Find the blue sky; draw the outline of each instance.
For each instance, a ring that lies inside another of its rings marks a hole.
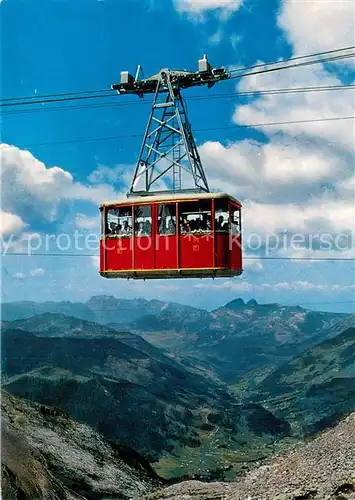
[[[121,70],[134,71],[139,63],[148,77],[163,67],[197,70],[197,61],[205,52],[214,66],[236,67],[264,63],[299,55],[354,45],[353,2],[299,2],[288,0],[251,1],[227,0],[153,0],[51,1],[3,0],[0,4],[2,50],[1,98],[103,89],[118,81]],[[3,244],[13,234],[13,251],[23,250],[30,234],[51,235],[97,232],[97,204],[126,190],[142,139],[80,141],[86,138],[143,134],[150,108],[149,102],[73,109],[86,101],[23,108],[2,116],[2,180]],[[277,248],[276,256],[351,257],[354,231],[353,149],[354,125],[351,121],[274,127],[213,130],[194,133],[212,189],[229,191],[243,201],[246,242],[253,232],[265,237],[285,231],[305,235],[321,232],[331,235],[347,234],[345,250],[322,250],[316,247],[299,249]],[[124,297],[164,298],[212,308],[237,296],[284,303],[314,303],[316,309],[351,310],[354,296],[354,263],[348,262],[246,261],[244,276],[232,280],[143,282],[108,281],[98,276],[97,261],[88,257],[19,257],[7,255],[2,258],[2,300],[84,300],[97,293],[108,293]],[[252,98],[189,100],[192,95],[216,95],[235,91],[339,84],[354,82],[354,68],[347,62],[224,82],[211,89],[192,89],[185,92],[193,130],[245,124],[353,115],[354,91]],[[132,96],[116,96],[112,105],[132,101]],[[56,106],[72,106],[69,110],[45,111]],[[42,145],[57,141],[79,141],[64,144]]]

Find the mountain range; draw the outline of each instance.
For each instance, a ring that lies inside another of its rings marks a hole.
[[[267,453],[269,445],[277,439],[289,436],[289,425],[285,420],[279,419],[260,405],[253,403],[244,404],[231,395],[225,385],[203,376],[167,356],[140,337],[128,332],[118,332],[105,326],[60,314],[47,313],[27,319],[3,323],[2,357],[3,386],[12,394],[45,404],[57,406],[68,412],[73,418],[87,423],[112,441],[132,447],[153,463],[159,461],[169,476],[198,470],[197,464],[208,463],[208,469],[218,469],[223,461],[218,443],[222,443],[226,450],[247,460],[251,456]],[[194,461],[186,460],[192,450],[196,451]],[[177,464],[180,470],[174,470],[173,462]],[[181,466],[185,460],[187,466],[182,470]]]
[[[200,474],[207,478],[232,478],[245,467],[245,463],[260,460],[306,435],[312,435],[334,423],[355,408],[354,379],[354,315],[316,312],[297,307],[288,307],[277,304],[258,304],[237,299],[211,312],[169,302],[138,300],[132,301],[103,296],[94,297],[84,304],[47,302],[43,304],[15,303],[2,305],[3,344],[2,349],[3,386],[12,394],[64,409],[71,417],[87,423],[111,441],[132,447],[152,463],[157,471],[165,477]]]
[[[4,303],[1,307],[3,322],[32,317],[46,312],[63,314],[105,325],[120,332],[124,330],[138,335],[186,365],[230,384],[238,382],[251,371],[272,368],[323,340],[329,333],[329,327],[348,315],[339,313],[314,312],[298,307],[290,307],[277,304],[258,304],[254,299],[246,303],[241,299],[235,299],[222,307],[209,311],[175,303],[141,299],[120,299],[110,296],[95,296],[85,303],[55,302],[36,303],[32,302]]]

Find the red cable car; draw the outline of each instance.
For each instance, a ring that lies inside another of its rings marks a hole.
[[[142,279],[224,277],[239,276],[242,272],[241,202],[225,193],[210,193],[206,177],[192,133],[180,89],[207,84],[210,88],[216,82],[230,77],[224,68],[212,69],[205,56],[199,62],[199,70],[195,72],[164,69],[150,78],[139,80],[139,69],[135,78],[127,72],[121,72],[121,82],[111,86],[120,93],[135,94],[142,98],[144,94],[154,93],[153,105],[130,190],[125,200],[101,204],[100,275],[106,278],[127,278]],[[186,174],[195,181],[193,190],[186,188]],[[166,189],[153,191],[152,187],[161,185],[162,180]],[[161,101],[160,97],[165,94],[166,98]]]
[[[242,271],[241,230],[241,205],[239,201],[223,193],[209,193],[196,195],[166,195],[130,198],[126,200],[101,205],[102,221],[102,232],[100,252],[100,275],[108,278],[134,278],[138,279],[169,278],[231,277],[240,275]]]

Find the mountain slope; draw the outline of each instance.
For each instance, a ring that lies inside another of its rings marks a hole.
[[[236,483],[214,483],[206,484],[196,481],[183,482],[146,495],[143,500],[213,500],[245,500],[249,499],[258,500],[355,500],[355,413],[353,413],[335,427],[325,432],[310,442],[301,444],[284,455],[280,455],[273,458],[266,464],[249,472]]]
[[[3,391],[2,396],[2,490],[5,499],[40,500],[82,500],[87,499],[98,500],[112,498],[124,500],[140,499],[142,495],[162,483],[147,463],[132,450],[113,445],[86,425],[73,421],[57,409],[34,404],[14,397]]]
[[[3,324],[3,330],[10,329],[29,331],[33,333],[38,337],[59,337],[82,338],[110,338],[115,339],[152,357],[153,359],[177,366],[177,364],[172,361],[157,348],[143,339],[141,336],[130,333],[132,332],[113,329],[101,324],[91,321],[84,321],[79,318],[69,316],[64,314],[44,313],[29,318],[17,320]]]
[[[278,411],[279,415],[292,415],[304,433],[314,433],[330,424],[335,422],[343,415],[355,409],[355,314],[341,321],[337,328],[333,328],[329,336],[340,328],[347,328],[345,331],[321,343],[282,365],[270,374],[257,386],[251,399],[255,401],[267,401],[268,407]]]

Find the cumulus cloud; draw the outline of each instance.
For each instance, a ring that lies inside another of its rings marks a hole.
[[[352,169],[346,157],[340,155],[332,149],[326,148],[322,149],[311,143],[305,143],[295,138],[277,138],[264,144],[250,140],[245,140],[235,143],[230,143],[225,146],[218,142],[207,141],[199,148],[211,185],[218,189],[224,189],[229,186],[240,192],[239,196],[250,198],[257,200],[282,202],[287,199],[292,202],[300,202],[309,196],[305,188],[314,187],[311,191],[318,190],[318,194],[322,194],[324,190],[320,188],[319,180],[332,184],[342,177],[352,176]]]
[[[61,167],[48,167],[29,152],[6,144],[0,144],[0,161],[1,165],[0,182],[2,193],[2,204],[3,214],[1,218],[2,231],[14,232],[24,228],[25,224],[31,225],[32,230],[39,224],[47,223],[54,224],[60,224],[62,215],[61,210],[64,204],[67,208],[76,201],[88,202],[97,206],[101,202],[118,197],[112,185],[106,184],[83,184],[75,181],[72,175]]]
[[[279,11],[278,22],[279,27],[283,29],[288,39],[293,46],[296,54],[330,50],[354,45],[355,19],[355,3],[351,0],[338,0],[325,2],[320,0],[316,0],[304,2],[297,0],[283,0]]]
[[[269,94],[256,98],[253,102],[236,108],[233,119],[236,124],[251,125],[269,123],[279,123],[278,125],[257,127],[269,137],[272,138],[281,133],[287,135],[297,136],[305,142],[318,139],[318,145],[322,141],[333,147],[341,148],[353,153],[354,141],[354,119],[336,120],[340,117],[353,117],[354,99],[355,94],[353,89],[334,91],[319,91],[273,95]],[[306,67],[302,69],[295,68],[284,71],[255,75],[242,79],[239,90],[248,91],[265,90],[279,88],[286,89],[302,87],[316,87],[342,85],[341,80],[321,67]],[[325,119],[329,121],[312,121]],[[297,122],[286,124],[281,122]]]
[[[244,243],[254,231],[262,237],[261,246],[267,244],[267,235],[288,232],[288,237],[295,235],[315,237],[312,248],[307,248],[307,240],[304,247],[294,248],[279,246],[278,252],[288,256],[303,252],[323,252],[322,256],[336,249],[345,257],[352,247],[355,232],[354,221],[354,120],[350,119],[256,127],[264,134],[265,140],[246,140],[224,144],[217,142],[207,142],[199,148],[211,185],[215,189],[233,194],[243,202]],[[354,44],[354,3],[345,1],[328,2],[325,10],[322,2],[300,2],[296,0],[284,0],[279,11],[278,23],[293,47],[294,54],[338,48]],[[251,126],[262,123],[313,120],[326,118],[353,117],[354,90],[342,90],[257,96],[246,104],[237,106],[233,116],[235,123]],[[341,64],[336,64],[330,70],[323,65],[293,69],[242,78],[238,84],[238,90],[247,91],[316,86],[328,86],[341,85]],[[319,248],[321,232],[333,238],[327,249]],[[349,243],[341,249],[336,240],[340,236]]]
[[[23,220],[18,216],[12,213],[6,212],[0,210],[0,236],[6,235],[10,233],[16,233],[23,228],[24,228],[25,224]]]
[[[245,223],[249,231],[255,231],[261,234],[266,234],[277,233],[286,230],[293,232],[298,232],[304,234],[320,231],[324,232],[335,233],[354,230],[354,205],[351,203],[335,202],[316,200],[314,202],[305,205],[256,203],[252,201],[247,201],[244,203]]]
[[[130,180],[131,173],[134,169],[136,165],[129,165],[119,164],[112,167],[100,164],[94,171],[92,171],[88,177],[88,181],[93,184],[104,184],[104,185],[108,184],[113,185],[118,184],[126,186],[129,184]]]

